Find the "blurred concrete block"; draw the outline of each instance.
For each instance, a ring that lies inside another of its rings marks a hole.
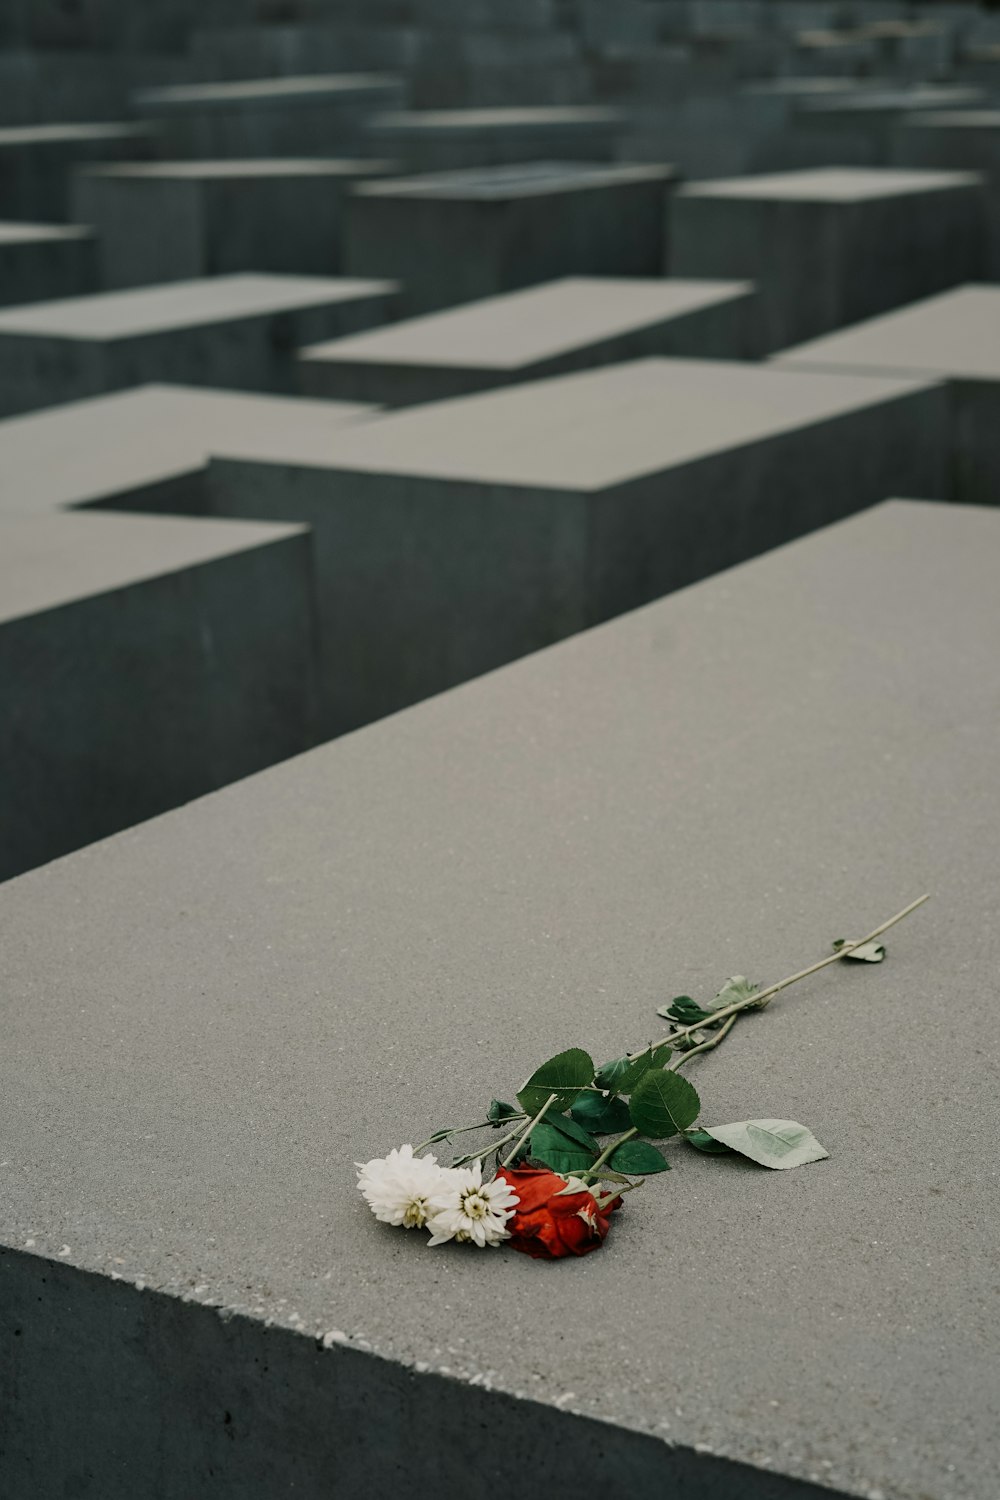
[[[986,180],[987,249],[984,270],[991,279],[1000,278],[1000,108],[956,111],[939,111],[904,116],[894,134],[894,158],[902,165],[918,167],[975,170],[983,174]]]
[[[314,739],[316,666],[309,542],[304,527],[124,515],[38,514],[0,518],[0,694],[5,708],[0,736],[0,881],[308,748]]]
[[[304,389],[311,395],[400,406],[450,397],[652,354],[709,358],[752,358],[757,351],[756,298],[751,284],[740,282],[590,278],[568,278],[305,349],[301,354]]]
[[[0,514],[37,514],[65,508],[93,507],[155,513],[204,514],[209,509],[202,484],[212,452],[263,454],[271,441],[282,456],[294,447],[313,450],[330,441],[339,425],[371,417],[374,408],[353,404],[176,385],[146,385],[137,389],[91,398],[0,421]]]
[[[303,344],[377,325],[390,316],[396,288],[385,282],[244,274],[69,299],[0,312],[0,412],[10,414],[156,380],[279,391],[296,389],[295,352]]]
[[[408,71],[415,63],[421,40],[421,30],[411,25],[374,26],[341,21],[324,23],[303,22],[199,27],[190,35],[190,53],[211,79],[235,81],[273,76],[300,76],[319,73],[383,72]]]
[[[318,158],[162,162],[90,166],[78,172],[74,192],[74,218],[97,229],[103,286],[110,288],[144,285],[248,270],[326,276],[340,271],[345,194],[352,183],[387,174],[396,164],[352,158],[330,160]]]
[[[370,113],[398,108],[403,102],[403,85],[398,78],[380,74],[324,74],[188,85],[141,91],[134,99],[137,112],[155,122],[160,156],[205,158],[309,156],[327,157],[359,153],[363,123]]]
[[[944,390],[934,383],[858,376],[804,376],[770,366],[676,359],[647,359],[412,408],[348,427],[307,446],[300,434],[281,450],[269,436],[257,461],[245,442],[240,457],[214,456],[206,481],[212,513],[309,522],[313,529],[324,658],[335,665],[325,693],[327,734],[356,727],[814,528],[902,488],[940,487],[944,457]]]
[[[69,218],[72,174],[75,167],[88,161],[142,158],[151,155],[152,143],[148,126],[136,123],[80,124],[60,123],[0,128],[0,218],[39,222],[64,221]]]
[[[983,180],[977,174],[861,168],[821,169],[689,184],[678,190],[671,207],[671,270],[676,275],[749,278],[756,282],[761,300],[765,344],[771,351],[975,277],[981,270],[984,240]]]
[[[929,377],[947,381],[949,393],[949,482],[942,494],[952,500],[1000,505],[1000,286],[965,286],[835,334],[783,352],[775,361],[783,368],[819,369],[863,373],[893,373],[919,378]]]
[[[95,291],[98,283],[97,257],[93,231],[78,226],[68,227],[18,222],[0,222],[0,306],[67,297]]]
[[[431,110],[377,114],[363,127],[371,149],[379,155],[400,161],[408,171],[420,172],[444,172],[474,167],[511,165],[519,162],[612,160],[624,121],[618,111],[602,107],[549,106],[482,109]]]
[[[389,276],[400,281],[403,311],[416,314],[568,275],[658,275],[663,267],[667,202],[676,175],[671,167],[537,162],[511,167],[498,167],[367,184],[356,189],[349,201],[345,266],[352,274]]]
[[[982,91],[961,86],[906,86],[883,91],[867,90],[857,95],[824,99],[802,99],[796,106],[791,125],[815,165],[845,166],[850,165],[884,166],[892,162],[894,133],[901,118],[908,113],[942,109],[947,110],[972,107],[982,101]]]

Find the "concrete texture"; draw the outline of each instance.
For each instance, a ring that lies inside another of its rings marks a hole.
[[[746,359],[758,352],[756,302],[752,286],[744,282],[683,281],[578,277],[556,281],[303,350],[300,357],[303,387],[309,394],[398,406],[455,396],[552,374],[598,366],[650,354]]]
[[[149,163],[89,167],[76,175],[73,218],[98,230],[103,285],[116,288],[252,270],[305,275],[331,275],[340,271],[344,197],[351,183],[395,171],[396,163],[350,159],[303,158]]]
[[[0,514],[32,514],[83,506],[194,514],[207,508],[201,484],[212,451],[266,453],[269,440],[283,456],[298,445],[316,452],[339,424],[369,418],[372,408],[352,404],[188,387],[152,385],[68,404],[0,422]]]
[[[317,666],[309,542],[305,529],[160,517],[38,514],[4,516],[0,524],[0,693],[5,707],[0,748],[0,879],[5,879],[307,748],[315,739]]]
[[[396,287],[383,281],[242,274],[56,301],[0,312],[0,413],[11,414],[151,381],[176,381],[209,385],[292,391],[296,382],[295,349],[321,338],[374,326],[386,320],[393,308]]]
[[[862,168],[826,168],[685,185],[677,192],[671,204],[670,267],[675,275],[747,277],[757,285],[765,345],[772,351],[980,276],[985,246],[983,180],[978,174]]]
[[[401,107],[404,92],[400,80],[383,74],[323,74],[292,77],[186,85],[140,92],[135,99],[136,112],[155,121],[161,156],[207,158],[228,157],[307,156],[327,157],[359,153],[363,121],[373,112]]]
[[[373,153],[401,161],[409,172],[444,172],[473,167],[551,160],[577,160],[592,162],[612,159],[625,121],[618,111],[600,107],[534,107],[408,111],[373,115],[363,127]]]
[[[95,291],[97,284],[97,259],[94,235],[88,228],[9,222],[0,222],[0,306],[72,296]]]
[[[949,382],[949,497],[962,501],[990,504],[1000,504],[1000,286],[964,287],[795,348],[778,355],[777,363],[786,368],[819,369],[930,377]]]
[[[664,265],[667,200],[676,174],[670,166],[613,166],[572,162],[536,162],[510,168],[496,167],[366,184],[354,190],[348,211],[345,269],[355,274],[386,276],[402,281],[402,311],[411,314],[427,312],[568,275],[658,275]],[[451,253],[461,245],[460,258]]]
[[[70,193],[72,170],[86,161],[141,158],[151,154],[152,144],[149,128],[139,123],[121,122],[85,124],[68,123],[38,124],[0,128],[0,218],[43,222],[68,220],[70,213]]]
[[[982,90],[959,86],[930,85],[868,92],[855,97],[800,101],[794,113],[792,127],[811,154],[814,165],[838,165],[885,166],[893,160],[893,136],[899,121],[906,113],[974,107],[985,100]]]
[[[986,181],[987,251],[984,272],[993,280],[1000,278],[1000,109],[979,110],[941,111],[904,117],[893,137],[894,158],[902,164],[926,167],[975,170],[983,174]]]
[[[19,1500],[93,1491],[105,1500],[190,1500],[392,1493],[402,1473],[448,1500],[469,1494],[470,1458],[494,1490],[567,1500],[586,1486],[658,1500],[796,1500],[833,1494],[860,1500],[988,1500],[998,1491],[993,1166],[981,1149],[996,1116],[988,980],[1000,962],[994,895],[997,842],[995,644],[1000,624],[1000,520],[981,510],[893,503],[4,887],[0,900],[6,950],[0,1083],[3,1177],[0,1489]],[[822,1165],[771,1174],[668,1146],[676,1171],[631,1196],[601,1252],[561,1268],[455,1247],[429,1252],[419,1236],[377,1227],[357,1196],[352,1163],[476,1112],[559,1046],[584,1043],[600,1058],[655,1035],[655,1007],[675,991],[707,996],[732,971],[776,980],[930,888],[934,901],[893,935],[883,967],[826,970],[743,1023],[720,1053],[690,1068],[711,1123],[774,1111],[807,1121],[831,1153]]]
[[[324,658],[332,666],[324,691],[324,734],[332,735],[368,722],[876,501],[894,489],[944,485],[944,391],[932,382],[790,374],[776,368],[716,361],[647,359],[424,406],[283,444],[274,432],[254,451],[249,434],[232,458],[217,445],[206,482],[210,510],[219,515],[306,522],[312,527]]]

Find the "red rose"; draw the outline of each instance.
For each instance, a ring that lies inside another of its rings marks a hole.
[[[567,1191],[567,1180],[549,1169],[522,1168],[502,1168],[499,1175],[504,1177],[519,1199],[518,1207],[507,1225],[512,1248],[536,1258],[559,1258],[569,1255],[582,1256],[600,1247],[610,1228],[610,1214],[621,1205],[621,1196],[599,1202],[590,1190]]]

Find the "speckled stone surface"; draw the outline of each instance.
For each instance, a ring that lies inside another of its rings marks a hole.
[[[470,1451],[485,1482],[563,1497],[598,1479],[603,1493],[719,1500],[810,1494],[809,1484],[866,1500],[993,1500],[998,1490],[994,994],[1000,943],[996,920],[1000,517],[986,510],[897,502],[856,517],[0,889],[6,972],[0,998],[0,1316],[20,1320],[0,1359],[0,1490],[21,1496],[28,1454],[39,1467],[34,1494],[64,1494],[82,1474],[100,1494],[225,1495],[326,1493],[362,1494],[402,1480],[467,1495]],[[709,1123],[771,1114],[806,1121],[831,1159],[786,1175],[669,1147],[676,1171],[631,1197],[602,1252],[558,1267],[456,1247],[430,1252],[420,1236],[377,1227],[354,1191],[352,1163],[476,1113],[558,1048],[581,1043],[602,1059],[658,1034],[655,1006],[673,994],[709,995],[728,973],[772,981],[890,914],[928,887],[935,900],[894,934],[884,966],[831,968],[741,1024],[719,1055],[691,1068]],[[282,1483],[231,1479],[259,1439]],[[293,1361],[310,1373],[291,1401]]]

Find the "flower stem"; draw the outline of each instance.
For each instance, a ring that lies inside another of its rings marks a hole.
[[[679,1054],[674,1062],[669,1065],[669,1070],[677,1072],[694,1056],[712,1049],[720,1044],[732,1029],[738,1018],[738,1014],[732,1014],[725,1021],[718,1031],[711,1035],[698,1045]]]
[[[476,1160],[481,1160],[495,1151],[499,1151],[503,1146],[514,1140],[520,1129],[520,1123],[513,1130],[499,1139],[493,1141],[486,1147],[476,1152],[468,1154],[457,1159],[452,1165],[457,1168]],[[519,1121],[525,1117],[519,1116]]]
[[[419,1146],[414,1148],[415,1156],[433,1144],[442,1144],[456,1134],[466,1133],[494,1126],[497,1122],[487,1120],[466,1126],[450,1128],[446,1130],[436,1132]],[[506,1123],[515,1119],[519,1121],[523,1119],[524,1115],[507,1115],[502,1123]],[[496,1142],[489,1149],[495,1149]]]
[[[610,1143],[590,1167],[578,1175],[583,1180],[592,1178],[622,1144],[637,1135],[639,1130],[634,1126]]]
[[[872,941],[915,910],[930,898],[926,893],[894,916],[881,924],[865,937],[848,943],[834,953],[747,998],[712,1013],[712,1021],[717,1022],[751,1008],[762,1008],[781,991],[796,982],[831,964],[842,960],[857,948]],[[674,1032],[662,1040],[675,1041],[703,1029],[708,1022],[700,1022]]]
[[[558,1096],[552,1093],[536,1116],[528,1123],[517,1142],[505,1159],[501,1162],[501,1167],[506,1167],[514,1159],[536,1125],[541,1122],[550,1107],[556,1100]]]

